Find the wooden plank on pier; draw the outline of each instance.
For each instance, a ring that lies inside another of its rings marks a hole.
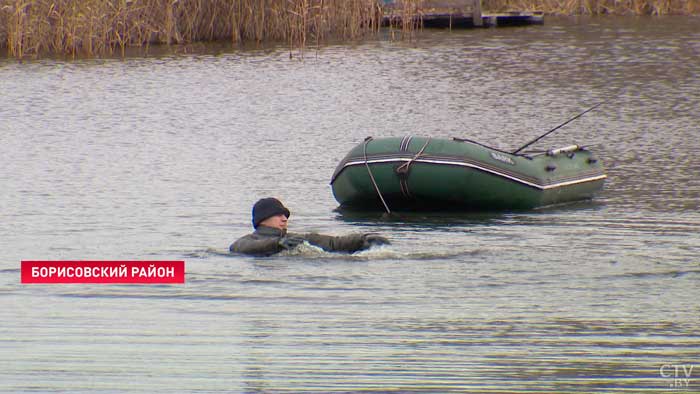
[[[406,25],[405,21],[410,19],[409,23],[427,28],[465,28],[503,26],[520,26],[543,23],[543,14],[539,12],[512,12],[493,14],[482,14],[481,0],[424,0],[420,1],[410,0],[384,0],[384,14],[383,25]]]
[[[511,12],[482,14],[482,18],[485,26],[494,27],[518,26],[541,25],[544,23],[544,16],[542,12],[527,12],[513,11]]]

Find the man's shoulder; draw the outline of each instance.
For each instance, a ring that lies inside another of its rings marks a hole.
[[[254,232],[241,237],[234,242],[229,248],[230,252],[257,255],[269,255],[279,251],[278,241],[282,233],[280,230],[272,229],[277,231],[269,231],[268,228],[261,228],[259,225],[258,229]]]

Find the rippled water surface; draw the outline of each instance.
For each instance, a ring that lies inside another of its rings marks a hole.
[[[691,17],[667,18],[547,19],[545,26],[464,31],[424,31],[415,42],[373,41],[307,50],[303,61],[283,48],[207,51],[112,60],[0,62],[0,392],[141,393],[385,392],[700,392],[700,159],[700,19]],[[515,148],[595,104],[608,102],[536,145],[542,149],[577,143],[593,148],[609,168],[607,186],[594,201],[534,211],[474,213],[407,214],[388,220],[375,213],[339,212],[328,183],[337,162],[365,136],[421,135],[472,138],[507,150]],[[258,198],[276,195],[292,209],[290,229],[334,234],[374,231],[390,237],[392,245],[350,256],[322,253],[307,247],[290,255],[256,258],[227,255],[228,244],[250,230],[250,207]],[[19,261],[35,259],[185,259],[188,283],[179,286],[19,285]],[[687,381],[675,380],[674,366],[694,366]]]

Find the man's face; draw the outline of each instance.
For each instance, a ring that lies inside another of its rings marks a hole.
[[[269,227],[276,228],[282,230],[286,230],[287,226],[288,218],[283,214],[277,214],[279,215],[272,216],[260,222],[260,224]]]

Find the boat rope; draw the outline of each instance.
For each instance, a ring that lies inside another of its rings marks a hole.
[[[384,207],[387,213],[388,214],[392,214],[387,204],[382,195],[369,166],[367,154],[367,147],[368,143],[372,140],[372,136],[368,136],[364,141],[363,152],[364,150],[364,162],[373,185]]]
[[[429,136],[422,147],[415,156],[408,161],[396,168],[396,172],[401,175],[409,173],[408,172],[409,168],[412,163],[420,157],[428,145],[431,139],[431,137]]]

